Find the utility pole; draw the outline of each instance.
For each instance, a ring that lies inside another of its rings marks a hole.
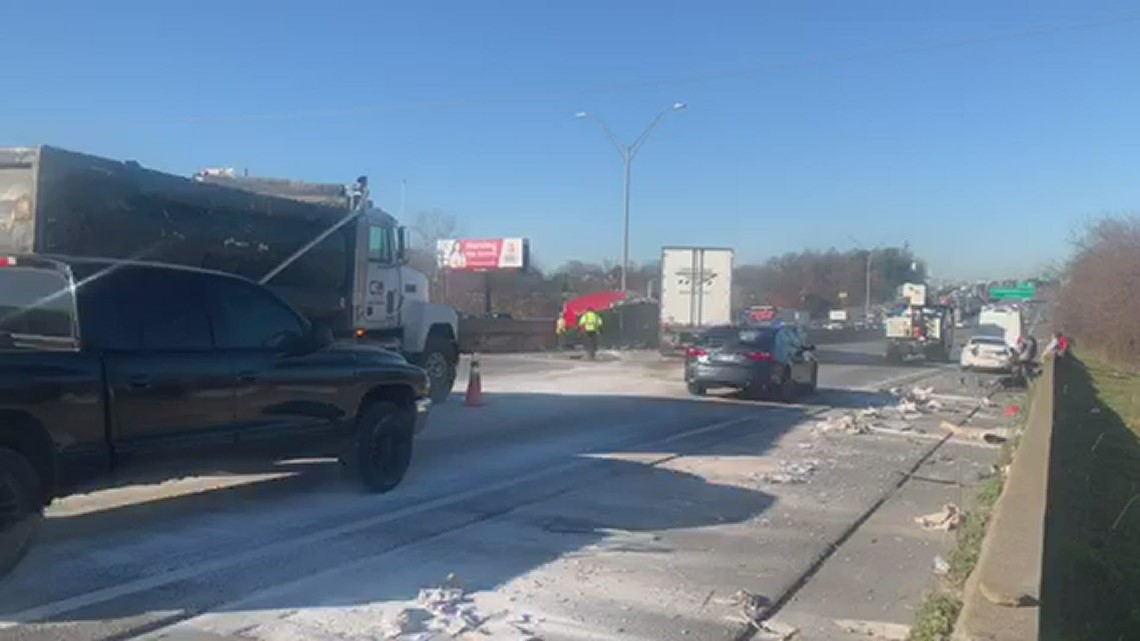
[[[580,119],[591,118],[596,122],[615,147],[622,159],[624,168],[623,244],[620,276],[620,288],[623,292],[627,291],[627,279],[629,263],[630,217],[630,200],[632,165],[633,159],[651,133],[669,111],[680,111],[686,108],[686,103],[676,102],[669,108],[661,111],[632,144],[627,145],[622,142],[603,120],[584,111],[576,113],[576,117]]]

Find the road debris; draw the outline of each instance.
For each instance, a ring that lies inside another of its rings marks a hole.
[[[766,473],[760,478],[763,482],[775,484],[801,484],[806,483],[818,468],[819,462],[813,459],[806,459],[800,462],[791,462],[784,460],[779,461],[780,471]]]
[[[862,413],[876,410],[863,410],[859,413],[851,413],[827,418],[817,423],[815,427],[818,432],[822,433],[869,434],[872,428],[868,421],[875,415]]]
[[[950,565],[944,557],[940,555],[936,555],[933,560],[933,570],[934,574],[941,576],[947,575],[950,569]]]
[[[964,519],[964,514],[956,504],[952,503],[946,503],[940,511],[916,517],[914,521],[926,530],[933,530],[950,531],[960,526]]]
[[[755,638],[764,641],[789,641],[798,637],[799,629],[793,626],[772,620],[755,623],[758,632]]]
[[[989,429],[969,428],[957,425],[948,421],[943,421],[939,424],[941,428],[950,432],[956,437],[971,440],[984,442],[988,444],[995,445],[1005,443],[1011,436],[1012,432],[1010,428],[995,428]]]
[[[835,625],[845,632],[870,638],[876,641],[905,641],[910,633],[910,626],[892,623],[869,621],[838,619],[834,621]]]

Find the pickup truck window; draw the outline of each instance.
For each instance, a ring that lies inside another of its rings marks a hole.
[[[5,266],[0,269],[0,349],[28,348],[43,349],[53,347],[71,349],[75,346],[74,302],[69,282],[64,274],[53,270]]]
[[[236,349],[276,349],[304,335],[303,323],[296,313],[266,290],[236,279],[218,278],[216,283],[211,286],[216,303],[212,311],[217,331],[217,344],[219,348]]]
[[[161,351],[213,349],[213,339],[210,321],[196,274],[172,270],[142,269],[130,274],[134,282],[124,278],[119,289],[123,306],[123,318],[138,321],[141,347],[144,349]]]

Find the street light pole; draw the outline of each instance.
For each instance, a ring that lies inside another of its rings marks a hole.
[[[868,249],[867,253],[866,270],[865,295],[865,305],[864,322],[870,322],[871,288],[872,251]]]
[[[623,242],[622,257],[620,273],[620,290],[626,293],[629,261],[630,217],[630,202],[632,163],[634,158],[651,133],[669,111],[680,111],[686,107],[685,103],[676,102],[669,108],[661,111],[634,142],[628,145],[624,144],[602,119],[583,111],[576,114],[576,118],[583,119],[590,118],[596,122],[617,150],[622,159],[624,167]]]

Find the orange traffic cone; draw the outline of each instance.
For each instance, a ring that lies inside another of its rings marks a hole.
[[[465,405],[470,406],[482,406],[483,404],[480,369],[478,361],[478,356],[473,354],[471,362],[468,384],[465,399]]]

